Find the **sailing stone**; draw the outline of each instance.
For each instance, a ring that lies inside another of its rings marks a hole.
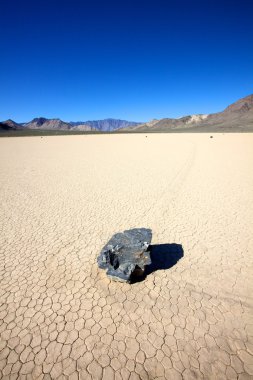
[[[144,274],[145,266],[151,264],[151,261],[149,249],[152,237],[152,233],[151,229],[139,228],[127,230],[122,233],[116,233],[103,248],[97,259],[99,268],[107,270],[106,272],[107,276],[113,280],[117,281],[130,283],[135,277],[140,276]]]

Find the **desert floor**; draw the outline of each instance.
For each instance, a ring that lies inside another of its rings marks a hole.
[[[209,134],[130,134],[124,135],[113,135],[11,138],[0,138],[0,300],[0,378],[11,379],[174,379],[253,379],[253,236],[252,232],[253,212],[253,134],[214,134],[212,139]],[[112,282],[97,268],[96,257],[113,233],[134,227],[149,227],[153,232],[154,252],[159,259],[153,272],[147,275],[146,280],[131,285]]]

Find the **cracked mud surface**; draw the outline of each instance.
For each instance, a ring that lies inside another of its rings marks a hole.
[[[253,287],[252,275],[253,253],[252,223],[253,217],[253,134],[215,134],[213,140],[206,134],[148,134],[134,135],[5,138],[0,140],[0,355],[0,378],[7,379],[220,379],[253,379]],[[144,281],[132,285],[111,282],[102,270],[97,269],[96,258],[102,247],[114,233],[136,227],[152,228],[153,234],[152,244],[181,244],[185,255],[170,269],[153,271]]]

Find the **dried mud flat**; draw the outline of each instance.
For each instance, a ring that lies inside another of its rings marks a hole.
[[[211,140],[208,134],[156,134],[142,135],[117,135],[10,138],[0,139],[0,284],[0,378],[9,379],[198,379],[253,379],[253,288],[252,284],[253,244],[252,230],[253,212],[253,134],[215,134]],[[174,261],[168,269],[159,268],[148,275],[144,281],[131,285],[111,282],[97,267],[96,258],[101,248],[114,233],[135,227],[151,228],[153,233],[152,244],[159,245],[165,254],[174,256]],[[178,246],[184,251],[179,256]]]

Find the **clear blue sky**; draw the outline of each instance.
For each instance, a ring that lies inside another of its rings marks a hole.
[[[66,121],[75,120],[101,119],[109,117],[126,119],[133,121],[145,121],[153,118],[174,117],[195,113],[209,113],[219,111],[236,100],[253,92],[253,0],[224,1],[194,0],[181,1],[157,0],[152,1],[126,0],[111,1],[61,0],[0,0],[1,29],[0,34],[0,121],[10,118],[19,122],[26,121],[39,116],[50,117],[58,117]]]

